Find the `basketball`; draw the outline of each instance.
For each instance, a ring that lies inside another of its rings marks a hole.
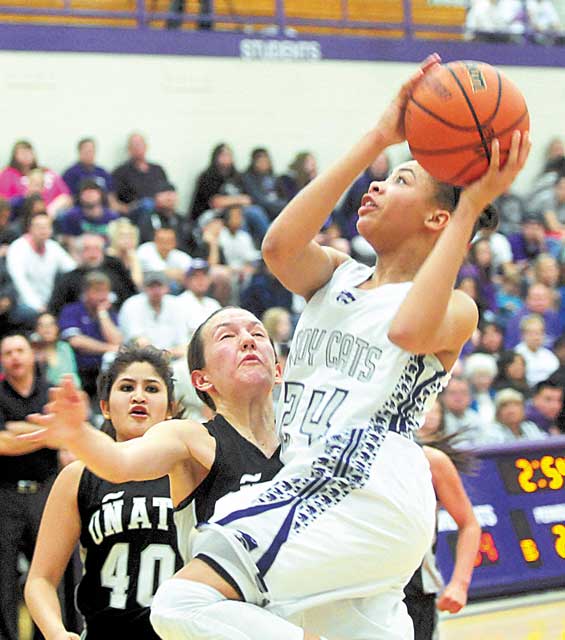
[[[500,143],[500,167],[507,161],[513,131],[517,129],[525,133],[529,128],[529,115],[525,99],[516,85],[497,69],[489,64],[473,61],[456,61],[436,68],[430,72],[418,83],[408,101],[405,116],[405,126],[406,136],[412,155],[427,172],[437,179],[454,185],[463,186],[477,179],[485,173],[489,165],[492,139],[498,138]]]

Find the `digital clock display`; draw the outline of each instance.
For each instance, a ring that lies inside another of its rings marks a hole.
[[[547,440],[481,449],[477,453],[480,463],[477,475],[463,477],[463,481],[482,529],[480,546],[475,563],[475,569],[469,593],[470,599],[516,593],[551,587],[565,587],[565,437],[556,437]],[[438,516],[438,563],[447,582],[453,569],[457,536],[457,527],[449,515],[441,509]]]

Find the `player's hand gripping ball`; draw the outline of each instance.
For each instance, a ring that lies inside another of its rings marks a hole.
[[[417,84],[408,101],[405,116],[405,126],[406,138],[413,156],[425,170],[438,180],[461,186],[467,185],[482,176],[488,169],[492,139],[498,138],[500,143],[500,167],[507,161],[513,130],[529,131],[529,114],[525,100],[519,89],[496,68],[485,63],[472,61],[459,61],[435,67]]]

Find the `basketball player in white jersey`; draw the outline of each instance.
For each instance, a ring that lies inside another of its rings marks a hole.
[[[440,59],[432,55],[405,85],[376,125],[342,158],[299,193],[273,223],[263,242],[263,255],[269,267],[286,287],[308,299],[291,348],[277,415],[286,467],[270,482],[226,496],[218,502],[212,522],[200,528],[191,551],[196,558],[157,591],[150,619],[163,639],[298,640],[308,637],[292,619],[328,638],[410,639],[413,633],[402,600],[402,590],[432,541],[435,502],[428,465],[420,448],[411,440],[411,432],[418,428],[477,322],[477,309],[469,297],[453,288],[469,240],[486,206],[509,187],[527,159],[530,147],[529,134],[514,133],[507,163],[499,168],[499,141],[493,141],[491,163],[486,175],[459,194],[452,186],[439,184],[414,161],[398,166],[386,181],[372,183],[359,208],[358,231],[371,243],[379,258],[373,270],[331,249],[320,247],[313,239],[346,188],[386,147],[404,141],[403,117],[410,90]],[[214,568],[219,566],[238,586],[237,591]]]

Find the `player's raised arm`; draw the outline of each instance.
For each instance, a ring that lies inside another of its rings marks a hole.
[[[354,179],[387,147],[404,140],[404,115],[410,91],[423,75],[439,63],[439,57],[435,54],[428,57],[419,70],[405,83],[376,126],[368,132],[353,146],[349,152],[316,178],[291,201],[273,222],[264,239],[262,249],[264,259],[271,271],[290,290],[308,298],[329,280],[333,272],[348,256],[335,250],[323,248],[314,241],[316,235],[344,192]]]
[[[414,278],[414,284],[398,310],[389,330],[389,337],[395,344],[414,353],[435,353],[446,357],[441,359],[449,366],[455,361],[462,346],[475,329],[478,316],[474,303],[464,294],[453,291],[457,275],[467,251],[468,244],[476,224],[484,210],[499,195],[508,189],[527,160],[531,145],[528,132],[521,136],[520,132],[514,132],[508,161],[503,167],[499,167],[500,150],[498,140],[493,141],[491,163],[486,174],[464,190],[454,211],[450,213],[440,207],[433,208],[424,223],[430,227],[444,225],[444,229]]]
[[[130,480],[146,480],[158,478],[168,474],[178,462],[191,459],[194,451],[198,459],[210,447],[214,449],[213,440],[203,426],[196,422],[185,420],[167,420],[152,427],[143,437],[117,443],[109,436],[86,423],[86,410],[82,395],[76,388],[71,378],[66,376],[61,386],[52,390],[51,401],[45,406],[45,414],[35,414],[28,417],[28,421],[39,427],[37,432],[18,437],[39,442],[44,446],[55,446],[67,448],[95,474],[111,482],[118,483]]]

